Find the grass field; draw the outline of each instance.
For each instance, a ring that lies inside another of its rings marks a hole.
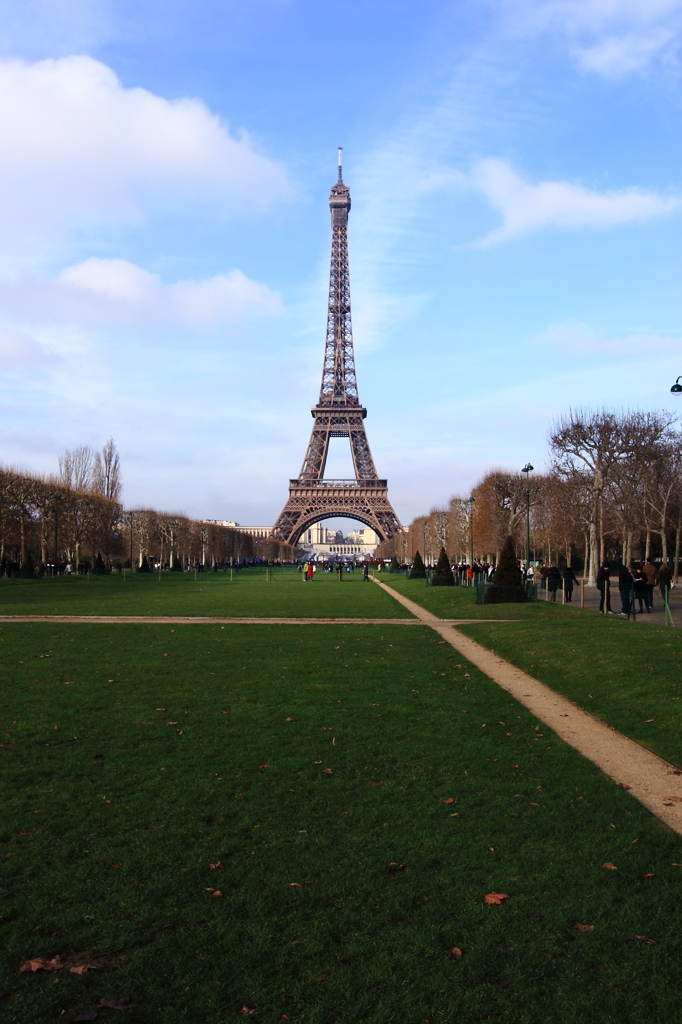
[[[376,586],[362,581],[361,573],[344,574],[342,584],[332,575],[317,574],[312,583],[304,583],[300,574],[293,568],[270,570],[272,578],[267,583],[264,569],[246,569],[231,576],[222,572],[198,574],[196,582],[192,573],[139,574],[47,578],[40,580],[0,580],[0,614],[147,615],[314,617],[385,617],[409,618],[410,614]]]
[[[433,1024],[596,1022],[664,1024],[678,1021],[682,915],[679,906],[682,841],[424,626],[204,626],[0,624],[3,792],[2,838],[2,1020],[32,1024],[74,1020],[107,1001],[129,999],[128,1022],[341,1022]],[[16,973],[27,958],[78,957],[98,967],[85,973]],[[274,585],[260,581],[238,591],[269,615]],[[390,600],[378,587],[359,587],[358,601]],[[331,579],[309,587],[325,601]],[[508,895],[500,905],[484,904],[491,891]]]

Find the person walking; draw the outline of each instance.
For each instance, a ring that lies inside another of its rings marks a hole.
[[[613,614],[610,604],[610,570],[607,562],[605,560],[600,567],[597,574],[596,584],[600,594],[600,598],[599,613],[604,614],[604,613]]]
[[[367,562],[365,562],[363,566],[363,572],[362,577],[364,582],[369,580],[369,566]]]
[[[648,613],[653,611],[653,597],[656,580],[656,568],[652,563],[650,558],[647,558],[642,571],[646,579],[646,585],[645,600]]]
[[[337,567],[337,577],[339,582],[341,582],[343,578],[343,566],[339,563]]]
[[[622,610],[619,616],[629,618],[634,598],[634,587],[635,583],[631,568],[621,564],[619,569],[618,584],[620,594]]]
[[[577,577],[572,567],[566,567],[562,573],[565,597],[566,602],[571,603],[574,584],[578,582]]]
[[[665,604],[669,603],[669,597],[672,581],[672,574],[670,569],[665,562],[658,571],[658,582],[661,596]]]
[[[549,600],[555,602],[556,600],[556,594],[561,582],[561,574],[556,565],[551,564],[547,570],[546,575],[547,585],[549,593]]]
[[[306,580],[312,582],[313,578],[314,568],[312,562],[308,562],[306,569]]]

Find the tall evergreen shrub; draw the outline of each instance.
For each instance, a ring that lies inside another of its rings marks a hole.
[[[32,556],[30,551],[27,548],[23,562],[21,566],[20,575],[21,578],[31,579],[34,578],[35,572],[35,568]]]
[[[151,571],[149,565],[148,560],[146,555],[144,555],[140,566],[138,571],[142,573],[150,573]]]
[[[400,571],[400,566],[398,562],[397,557],[393,554],[389,569],[389,573],[396,573]]]
[[[106,567],[101,555],[98,551],[95,561],[92,572],[95,574],[106,574]]]
[[[527,601],[527,593],[525,588],[522,584],[522,574],[518,564],[512,538],[510,535],[504,544],[493,578],[492,585],[485,590],[484,603],[522,603]]]
[[[441,550],[436,568],[432,580],[432,585],[437,586],[454,586],[455,582],[449,559],[445,549],[441,547]]]
[[[416,551],[413,559],[413,563],[409,575],[409,579],[426,579],[426,571],[419,551]]]

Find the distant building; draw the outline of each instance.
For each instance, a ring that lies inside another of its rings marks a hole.
[[[236,528],[240,525],[234,521],[218,520],[210,519],[206,519],[201,522],[208,525],[213,525],[225,527]]]
[[[346,557],[356,559],[361,559],[371,556],[380,540],[377,535],[371,528],[364,528],[352,532],[345,538],[341,531],[330,531],[318,523],[303,532],[298,545],[311,557],[322,560],[326,558]]]

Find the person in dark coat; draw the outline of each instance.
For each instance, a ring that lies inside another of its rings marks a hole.
[[[630,568],[622,564],[619,569],[618,584],[620,595],[622,609],[620,615],[624,617],[629,617],[634,596],[634,589],[635,583],[633,575]]]
[[[659,570],[658,575],[658,581],[660,590],[664,603],[667,603],[672,582],[672,574],[670,569],[667,564],[663,564]]]
[[[653,596],[656,579],[656,568],[652,563],[650,558],[647,558],[643,568],[643,572],[646,578],[647,582],[646,602],[648,611],[651,612],[653,609]]]
[[[648,601],[648,591],[647,578],[642,569],[639,568],[634,570],[633,574],[634,578],[634,597],[639,603],[639,612],[642,613],[644,609],[643,604],[649,612],[650,611]]]
[[[547,570],[545,576],[549,593],[549,601],[556,601],[556,594],[561,582],[561,574],[556,565],[552,564]]]
[[[572,602],[572,595],[574,584],[578,583],[577,577],[574,571],[571,567],[566,567],[562,574],[564,586],[565,598],[566,602]]]
[[[610,570],[607,562],[605,561],[598,570],[596,584],[600,594],[600,598],[599,613],[604,613],[606,603],[606,610],[609,614],[613,614],[610,604],[610,589],[609,585],[610,575]]]

